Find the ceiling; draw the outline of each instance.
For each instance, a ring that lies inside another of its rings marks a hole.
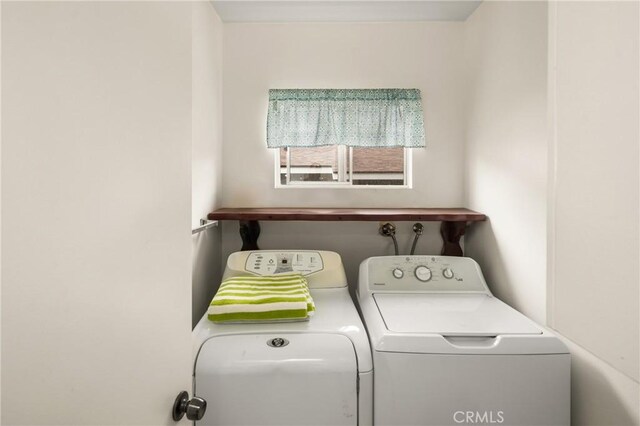
[[[362,0],[356,1],[346,0],[340,1],[310,0],[303,1],[299,0],[279,1],[264,0],[260,1],[234,0],[212,0],[213,5],[223,22],[373,22],[406,21],[465,21],[480,4],[482,0],[443,0],[437,1],[415,0],[411,1],[397,0]]]

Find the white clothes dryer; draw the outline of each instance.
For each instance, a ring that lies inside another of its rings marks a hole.
[[[194,365],[194,394],[207,400],[207,410],[199,425],[231,425],[372,425],[373,366],[369,342],[362,322],[348,291],[346,277],[340,256],[335,252],[298,250],[261,250],[232,253],[228,258],[223,278],[234,276],[259,275],[299,272],[306,277],[317,310],[308,321],[271,323],[217,324],[209,321],[206,314],[199,322],[193,332],[196,353]]]
[[[438,256],[388,256],[370,258],[361,263],[357,294],[363,317],[370,338],[375,368],[374,387],[374,425],[422,425],[503,424],[513,426],[570,425],[570,356],[565,345],[551,333],[493,296],[487,287],[478,264],[470,258]]]

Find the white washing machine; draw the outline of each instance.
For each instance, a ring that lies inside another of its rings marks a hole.
[[[307,280],[317,310],[308,321],[271,323],[217,324],[209,321],[206,314],[194,329],[196,357],[194,371],[194,394],[207,400],[207,410],[199,425],[324,425],[372,425],[373,366],[369,342],[363,325],[348,291],[344,267],[338,253],[324,251],[282,250],[276,251],[260,250],[234,253],[228,258],[223,278],[247,275],[270,275],[295,271],[302,273]]]
[[[570,356],[565,345],[551,333],[493,296],[487,287],[478,264],[470,258],[437,256],[390,256],[369,258],[360,265],[358,299],[371,342],[375,369],[374,390],[374,425],[422,425],[503,424],[513,426],[570,425]]]

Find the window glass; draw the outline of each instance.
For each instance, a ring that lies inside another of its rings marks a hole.
[[[353,147],[352,154],[353,174],[352,176],[354,185],[404,185],[404,148],[367,148]]]
[[[399,186],[405,185],[405,148],[368,148],[337,146],[324,146],[304,148],[279,148],[279,177],[281,185],[303,185],[311,186],[320,184],[350,186],[354,185]]]
[[[322,147],[304,148],[290,148],[290,182],[331,182],[338,181],[338,146],[323,146]]]

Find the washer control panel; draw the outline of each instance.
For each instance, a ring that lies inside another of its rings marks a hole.
[[[302,251],[298,252],[292,251],[257,251],[249,254],[246,260],[244,269],[248,272],[258,275],[272,275],[296,272],[306,276],[324,269],[324,264],[323,259],[320,253],[316,251]]]
[[[370,291],[378,292],[489,292],[479,267],[473,259],[462,257],[438,256],[386,256],[369,258],[361,265],[360,286],[366,285]],[[361,282],[364,278],[368,282]]]

